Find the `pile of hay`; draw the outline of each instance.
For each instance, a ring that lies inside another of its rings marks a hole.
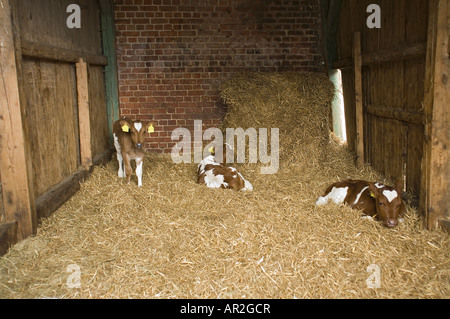
[[[280,137],[280,162],[285,166],[300,162],[309,163],[314,166],[326,156],[329,133],[330,106],[334,95],[334,86],[325,75],[316,73],[242,73],[224,83],[221,88],[221,97],[228,106],[228,110],[223,123],[223,128],[236,128],[241,127],[245,130],[249,128],[278,128]]]
[[[342,148],[327,138],[327,154],[320,162],[300,161],[314,156],[296,157],[295,165],[285,165],[275,175],[260,175],[258,165],[235,165],[256,188],[252,193],[210,189],[196,183],[195,164],[174,164],[169,155],[149,154],[144,161],[143,187],[137,188],[135,175],[129,186],[117,177],[117,160],[95,168],[91,177],[81,185],[81,190],[40,226],[37,235],[14,246],[0,261],[0,297],[7,298],[450,298],[450,242],[447,234],[439,230],[431,232],[424,229],[416,211],[409,207],[405,221],[394,229],[387,229],[377,222],[360,218],[361,212],[333,205],[316,208],[313,203],[329,183],[341,178],[362,178],[383,180],[368,167],[359,170],[354,167],[352,157]],[[72,264],[78,266],[81,286],[69,288],[74,273]],[[372,269],[378,269],[380,276],[379,288],[372,288],[374,283]]]

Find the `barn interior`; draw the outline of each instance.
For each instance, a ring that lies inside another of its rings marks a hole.
[[[48,1],[4,0],[0,9],[0,73],[0,187],[0,298],[450,298],[449,233],[450,218],[448,200],[450,174],[448,97],[450,0],[367,1],[345,0],[264,0],[252,1],[152,0]],[[188,129],[194,138],[195,121],[201,121],[202,133],[209,128],[276,128],[280,129],[279,168],[273,175],[259,173],[267,163],[242,162],[235,166],[254,186],[254,192],[210,189],[196,183],[196,161],[175,164],[170,154],[177,142],[170,135],[179,127]],[[318,208],[313,204],[331,182],[347,178],[377,181],[391,185],[401,180],[408,211],[404,223],[390,230],[375,220],[361,219],[361,212],[333,204]],[[138,188],[135,175],[129,185],[117,176],[117,164],[112,136],[112,123],[122,116],[155,122],[155,131],[146,138],[143,186]]]

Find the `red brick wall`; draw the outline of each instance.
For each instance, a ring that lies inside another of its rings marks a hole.
[[[169,152],[175,143],[170,138],[172,130],[178,127],[193,129],[193,121],[198,119],[203,121],[204,128],[219,125],[226,109],[218,96],[221,83],[238,71],[322,71],[321,27],[319,0],[131,0],[115,0],[115,11],[119,81],[120,113],[129,117],[154,120],[156,132],[147,140],[146,147],[147,151]]]

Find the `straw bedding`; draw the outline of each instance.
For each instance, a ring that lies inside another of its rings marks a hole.
[[[315,165],[328,154],[326,148],[329,135],[329,110],[334,91],[333,85],[325,76],[314,73],[283,73],[279,74],[267,73],[241,73],[222,85],[221,96],[229,108],[223,123],[224,129],[228,127],[232,128],[240,127],[244,129],[253,128],[279,128],[280,142],[279,148],[280,162],[285,166],[300,163],[309,163]],[[270,139],[268,145],[270,151]]]
[[[405,222],[394,229],[384,228],[380,223],[360,218],[361,213],[344,206],[329,205],[315,209],[314,202],[329,183],[342,178],[362,178],[387,182],[368,167],[358,171],[354,166],[352,156],[329,137],[327,122],[328,114],[324,106],[331,98],[312,97],[305,100],[310,108],[323,111],[310,131],[300,115],[316,116],[314,112],[302,113],[305,107],[299,99],[294,103],[301,108],[289,115],[291,128],[298,125],[308,132],[296,131],[303,139],[282,139],[288,132],[289,120],[277,118],[275,126],[265,112],[251,116],[251,120],[262,121],[256,127],[280,127],[280,169],[276,175],[260,175],[258,164],[235,165],[255,187],[254,192],[237,192],[230,190],[212,190],[196,183],[195,164],[174,164],[169,155],[148,154],[144,163],[143,187],[137,188],[135,175],[130,185],[124,184],[117,176],[117,161],[113,160],[105,166],[95,168],[91,177],[81,185],[81,190],[50,217],[42,221],[37,236],[25,240],[14,246],[0,261],[0,297],[13,298],[450,298],[450,247],[448,235],[439,230],[431,232],[424,229],[416,211],[409,207]],[[241,75],[224,84],[223,94],[238,95],[231,87],[239,82],[248,88],[242,92],[269,89],[274,93],[258,102],[278,104],[283,98],[281,90],[291,90],[295,101],[300,81],[306,90],[328,91],[326,79],[320,75],[267,74],[263,76]],[[231,114],[246,101],[222,97],[230,108],[224,125],[238,124]],[[74,264],[80,268],[80,288],[69,288],[66,283],[71,274],[67,267]],[[380,270],[380,286],[376,289],[366,286],[371,274],[366,268],[374,263]],[[288,98],[284,105],[292,105]],[[259,97],[266,93],[254,92]],[[252,88],[254,81],[261,81]]]

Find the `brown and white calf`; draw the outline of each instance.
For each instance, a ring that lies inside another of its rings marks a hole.
[[[218,162],[215,157],[215,148],[212,148],[211,155],[205,157],[200,163],[197,170],[198,178],[197,182],[200,184],[204,184],[210,188],[218,188],[233,189],[239,191],[252,191],[253,187],[251,183],[244,178],[234,167],[226,166]],[[228,144],[225,144],[223,148],[218,149],[225,155]]]
[[[401,184],[397,185],[396,188],[377,183],[376,184],[361,180],[347,180],[334,183],[327,188],[323,196],[319,197],[316,202],[316,206],[324,205],[330,200],[337,204],[344,203],[355,209],[362,210],[365,215],[375,217],[388,227],[393,227],[397,226],[399,221],[402,221],[406,211],[406,207],[404,201],[400,198],[401,190]]]
[[[127,177],[127,183],[130,183],[131,173],[132,173],[131,160],[135,160],[136,164],[136,173],[138,180],[138,186],[142,186],[143,162],[145,153],[143,147],[146,133],[154,130],[152,122],[145,123],[139,120],[134,120],[124,117],[115,122],[113,125],[114,144],[117,152],[117,157],[119,164],[118,176],[122,178]]]

